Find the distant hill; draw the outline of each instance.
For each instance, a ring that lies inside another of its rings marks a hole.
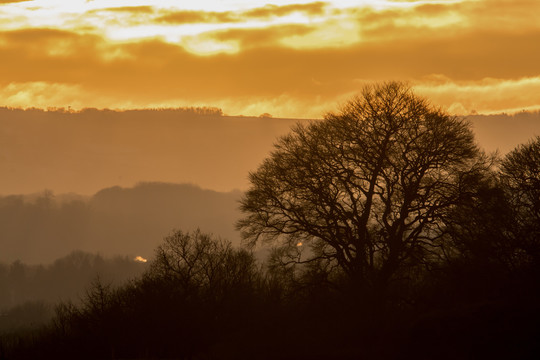
[[[212,232],[238,243],[240,237],[233,228],[239,216],[237,201],[248,185],[248,173],[256,168],[270,152],[277,137],[286,134],[298,120],[263,117],[229,117],[214,109],[189,109],[116,111],[89,109],[80,112],[29,110],[0,108],[0,262],[10,262],[19,259],[27,263],[50,262],[74,250],[149,257],[165,235],[174,228],[189,230],[199,227],[206,232]],[[473,115],[469,117],[480,145],[489,151],[498,150],[503,154],[540,133],[540,112],[524,113],[513,115]],[[189,183],[197,185],[174,185],[180,183]]]
[[[103,188],[115,185],[130,187],[141,181],[154,181],[176,183],[192,183],[208,189],[223,191],[246,188],[248,172],[255,169],[262,161],[271,149],[276,137],[286,134],[297,119],[275,119],[267,117],[240,117],[222,116],[219,111],[204,111],[192,109],[117,111],[89,109],[79,112],[28,110],[0,108],[0,195],[35,193],[47,188],[57,193],[74,193],[90,195]]]
[[[472,115],[468,117],[472,124],[478,141],[483,148],[488,151],[493,151],[498,150],[500,154],[504,154],[510,151],[519,144],[525,143],[535,136],[540,136],[540,112],[522,112],[512,115],[505,114],[493,115]]]
[[[0,197],[0,262],[10,263],[17,259],[27,263],[49,263],[75,250],[82,250],[94,253],[99,252],[105,255],[125,255],[152,258],[155,248],[172,229],[194,230],[199,226],[204,232],[213,233],[238,244],[240,235],[234,230],[234,224],[239,217],[238,202],[241,195],[240,191],[223,193],[202,189],[196,186],[161,183],[142,183],[132,188],[111,187],[100,191],[91,197],[69,196],[55,196],[49,192],[31,196],[15,195]]]
[[[307,122],[311,120],[282,119],[267,117],[244,117],[224,116],[216,109],[186,109],[118,111],[87,109],[80,112],[9,109],[0,107],[0,195],[35,193],[47,188],[57,193],[74,193],[90,195],[106,187],[115,185],[130,187],[141,181],[154,181],[174,183],[190,183],[218,191],[245,190],[248,185],[248,172],[256,169],[273,148],[273,144],[279,136],[287,134],[296,122]],[[469,115],[481,146],[490,151],[497,149],[504,153],[540,132],[540,112],[511,115]]]

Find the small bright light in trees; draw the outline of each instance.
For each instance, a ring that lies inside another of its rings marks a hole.
[[[298,247],[300,247],[304,244],[302,242],[298,242],[296,245]]]
[[[138,256],[134,258],[134,261],[145,263],[147,262],[147,259],[144,258],[140,256]]]

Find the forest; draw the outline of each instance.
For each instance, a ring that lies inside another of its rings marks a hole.
[[[109,259],[83,252],[75,252],[46,267],[16,263],[0,266],[0,286],[22,289],[0,299],[4,307],[15,305],[15,293],[22,298],[20,305],[0,314],[2,319],[17,319],[17,313],[36,312],[37,323],[0,327],[0,359],[149,359],[473,359],[498,358],[531,359],[540,357],[540,162],[540,136],[536,136],[502,156],[479,148],[469,122],[438,109],[402,83],[390,82],[368,86],[338,111],[326,115],[324,120],[297,124],[288,134],[277,139],[273,149],[258,168],[249,173],[250,188],[239,199],[240,218],[233,224],[242,236],[242,247],[204,229],[170,229],[146,265],[125,257]],[[43,295],[58,282],[74,282],[68,301],[24,304],[24,291],[43,291]],[[92,270],[106,275],[91,278]]]
[[[151,257],[163,236],[176,227],[187,231],[202,228],[209,232],[218,234],[238,244],[240,235],[233,228],[240,215],[237,203],[241,195],[240,190],[225,193],[201,189],[191,184],[154,183],[140,183],[127,189],[117,186],[103,189],[91,196],[82,196],[74,194],[55,194],[49,190],[31,195],[14,195],[0,196],[0,236],[3,240],[4,249],[0,255],[0,262],[10,263],[17,259],[25,263],[34,264],[48,264],[66,255],[70,251],[76,249],[91,253],[100,253],[113,256],[120,255]]]

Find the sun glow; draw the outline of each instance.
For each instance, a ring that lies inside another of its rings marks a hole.
[[[148,260],[140,256],[138,256],[134,258],[134,261],[139,262],[146,263],[147,261]]]
[[[166,42],[180,46],[195,54],[206,55],[222,52],[229,53],[240,50],[239,45],[233,41],[221,40],[212,37],[221,31],[235,29],[261,29],[283,25],[300,25],[309,26],[314,29],[304,34],[292,34],[280,40],[281,44],[294,48],[312,48],[349,45],[359,41],[357,23],[342,16],[348,9],[369,8],[377,10],[409,7],[430,2],[402,2],[379,0],[352,1],[342,0],[327,2],[305,1],[273,1],[271,6],[265,1],[236,1],[232,2],[202,1],[183,3],[180,7],[177,1],[161,0],[162,1],[86,0],[35,0],[4,5],[0,14],[0,23],[3,29],[34,28],[49,28],[70,31],[77,33],[91,33],[102,36],[111,41],[137,41],[143,39],[159,38]]]
[[[0,93],[3,100],[0,106],[46,107],[132,107],[219,106],[228,114],[257,115],[268,112],[276,116],[307,118],[320,117],[337,103],[352,96],[365,84],[376,81],[399,80],[410,81],[435,102],[458,114],[474,110],[483,113],[512,109],[536,109],[539,105],[537,86],[540,51],[536,45],[540,31],[540,2],[532,0],[512,3],[508,0],[300,0],[292,2],[288,0],[213,1],[181,2],[169,0],[41,0],[27,1],[5,0],[0,3]],[[439,73],[446,78],[442,83],[433,80]],[[499,93],[510,87],[513,93]]]

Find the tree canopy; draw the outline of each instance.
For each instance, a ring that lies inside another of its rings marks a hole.
[[[511,208],[514,227],[512,235],[514,242],[518,242],[523,253],[527,254],[527,262],[531,261],[537,265],[540,261],[540,146],[540,136],[537,136],[527,144],[523,144],[517,147],[504,158],[501,164],[500,180]]]
[[[393,277],[412,263],[421,264],[438,254],[444,216],[460,199],[470,183],[485,167],[481,153],[475,144],[473,134],[468,123],[432,106],[403,83],[390,82],[366,87],[359,96],[352,99],[337,112],[326,115],[324,120],[311,122],[307,125],[298,124],[289,135],[280,138],[271,154],[255,172],[250,173],[251,186],[241,201],[241,209],[246,216],[237,223],[244,239],[252,245],[261,240],[276,243],[287,250],[291,262],[316,262],[325,266],[332,266],[359,285],[386,287]]]

